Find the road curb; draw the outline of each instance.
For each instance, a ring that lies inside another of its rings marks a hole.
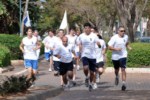
[[[126,68],[126,72],[129,73],[150,73],[150,68]],[[112,67],[108,67],[105,69],[105,73],[107,73],[114,72],[114,68]]]
[[[0,69],[0,74],[2,74],[2,73],[14,70],[14,67],[12,66],[7,66],[9,67],[1,68]]]
[[[61,88],[52,88],[44,91],[43,90],[41,91],[39,91],[36,93],[27,94],[26,96],[20,97],[16,97],[12,99],[15,100],[45,100],[47,98],[53,97],[58,95],[64,90]]]

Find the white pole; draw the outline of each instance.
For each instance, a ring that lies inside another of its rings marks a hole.
[[[24,24],[23,20],[26,14],[26,12],[28,8],[29,0],[26,0],[25,8],[23,17],[22,21],[21,30],[20,36],[23,36],[24,30]]]

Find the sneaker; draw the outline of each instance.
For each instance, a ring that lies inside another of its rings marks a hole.
[[[100,82],[100,78],[96,78],[96,83],[99,83]]]
[[[31,87],[31,88],[35,86],[35,82],[34,81],[30,87]]]
[[[78,64],[77,66],[77,70],[80,70],[80,66]]]
[[[69,81],[69,87],[73,87],[76,86],[76,82],[74,81]]]
[[[118,85],[119,83],[119,78],[117,76],[115,79],[115,85]]]
[[[55,71],[54,74],[54,76],[59,76],[59,72],[57,71]]]
[[[121,89],[123,90],[121,91],[125,91],[126,90],[126,86],[127,85],[123,84]]]
[[[89,86],[89,91],[91,92],[93,88],[91,84]]]
[[[70,90],[70,89],[69,85],[63,85],[63,90],[66,91]]]
[[[96,83],[93,84],[93,89],[97,89],[98,87]]]
[[[85,80],[85,86],[88,87],[89,85],[89,79],[87,77]]]
[[[50,73],[52,70],[50,67],[49,69]]]

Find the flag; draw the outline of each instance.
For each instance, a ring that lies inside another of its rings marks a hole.
[[[28,11],[26,11],[26,14],[23,20],[25,26],[27,27],[31,26],[30,18],[29,17]]]
[[[67,31],[67,35],[69,32],[68,24],[67,17],[67,12],[65,11],[62,22],[61,23],[60,28],[58,29],[62,29]]]

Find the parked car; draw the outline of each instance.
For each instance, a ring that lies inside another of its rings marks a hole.
[[[140,40],[141,42],[150,43],[150,37],[141,37]]]

